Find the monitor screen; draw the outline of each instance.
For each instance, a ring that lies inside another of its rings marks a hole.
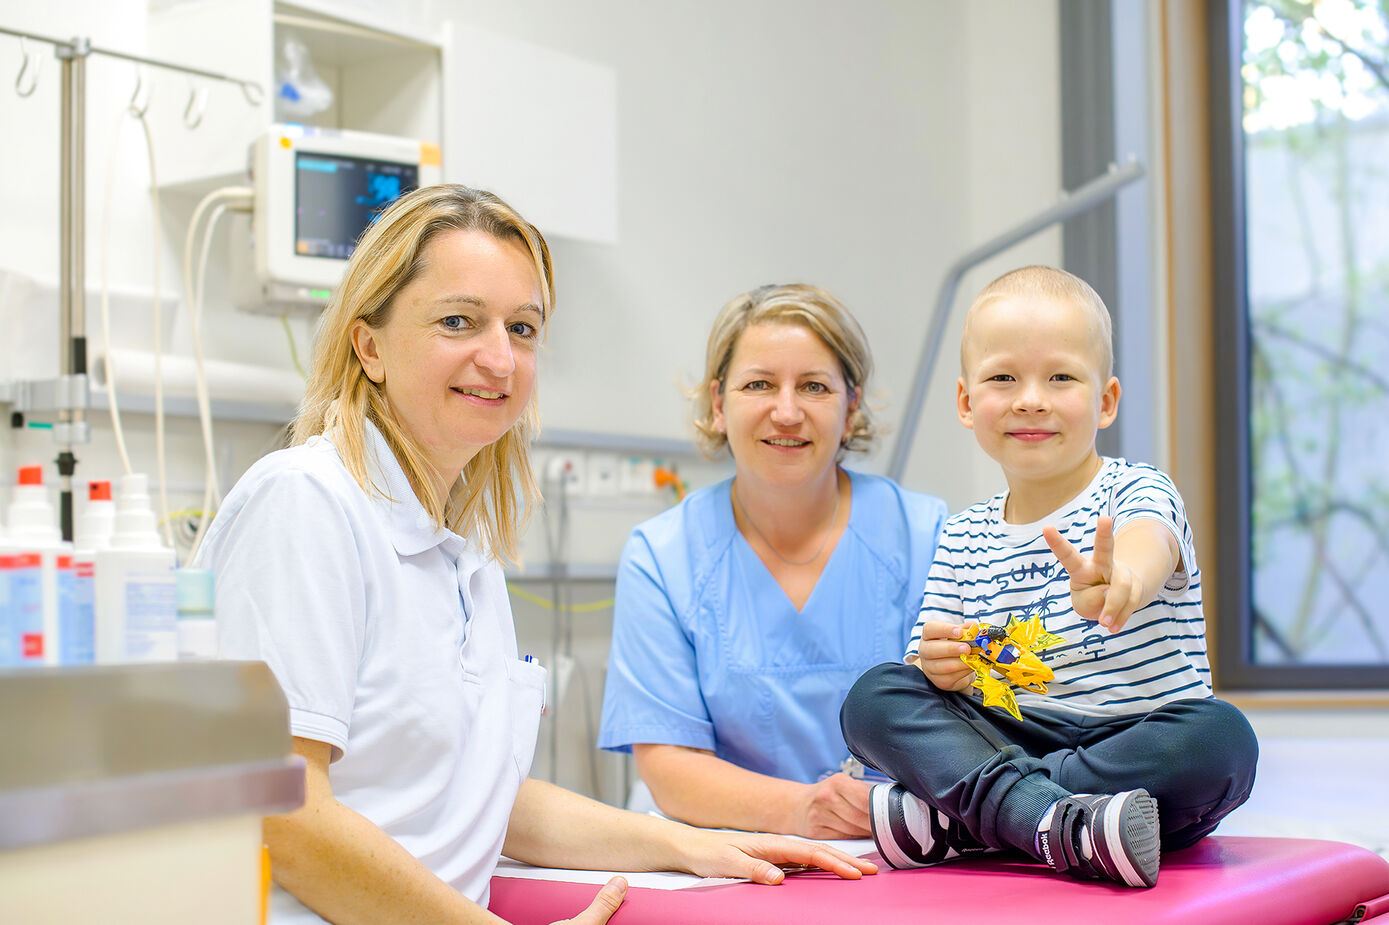
[[[296,208],[294,246],[296,255],[344,260],[350,257],[360,236],[372,221],[395,199],[418,186],[418,166],[414,164],[336,155],[296,152],[295,175]]]

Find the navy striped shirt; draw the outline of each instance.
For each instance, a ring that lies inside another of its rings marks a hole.
[[[1147,712],[1171,700],[1212,697],[1205,641],[1199,569],[1181,497],[1167,476],[1154,467],[1107,458],[1089,486],[1065,506],[1037,522],[1020,526],[1003,521],[1005,492],[955,515],[946,523],[927,582],[920,613],[906,655],[916,656],[924,620],[1005,624],[1012,613],[1024,618],[1040,611],[1046,629],[1064,641],[1037,654],[1056,674],[1045,695],[1014,689],[1020,706],[1102,716]],[[1116,532],[1132,520],[1151,517],[1165,524],[1177,539],[1182,563],[1153,602],[1132,615],[1117,635],[1077,616],[1071,608],[1068,576],[1046,544],[1041,529],[1050,523],[1084,555],[1092,555],[1097,521],[1100,516],[1113,517]]]

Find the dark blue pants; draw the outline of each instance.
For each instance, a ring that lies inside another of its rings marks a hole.
[[[1035,832],[1050,804],[1071,793],[1113,793],[1143,787],[1158,801],[1163,850],[1186,848],[1214,830],[1220,819],[1249,798],[1259,747],[1247,720],[1234,706],[1214,698],[1173,701],[1147,714],[1116,717],[1086,717],[1024,708],[1025,722],[1019,722],[999,707],[983,707],[969,695],[938,690],[916,666],[890,663],[873,667],[854,684],[841,710],[841,725],[848,748],[858,759],[900,782],[907,790],[960,823],[981,843],[996,848],[1016,848],[1036,858]]]

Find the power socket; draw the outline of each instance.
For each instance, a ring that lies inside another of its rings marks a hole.
[[[544,475],[546,488],[553,486],[557,493],[562,485],[565,492],[571,497],[583,496],[587,491],[586,467],[583,454],[560,452],[553,455],[546,464]]]
[[[593,453],[588,457],[586,469],[588,493],[594,497],[611,497],[620,494],[620,461],[617,454],[609,453]]]

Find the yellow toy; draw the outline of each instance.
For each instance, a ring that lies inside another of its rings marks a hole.
[[[1024,621],[1015,615],[1011,617],[1006,627],[980,623],[965,628],[961,639],[972,647],[960,659],[976,673],[972,686],[981,690],[983,706],[999,705],[1021,722],[1022,717],[1010,685],[1039,693],[1046,693],[1046,682],[1055,678],[1052,670],[1043,664],[1035,652],[1063,642],[1063,638],[1047,632],[1042,625],[1040,615],[1034,613],[1030,619]],[[994,670],[1002,675],[1004,680],[993,676]]]

